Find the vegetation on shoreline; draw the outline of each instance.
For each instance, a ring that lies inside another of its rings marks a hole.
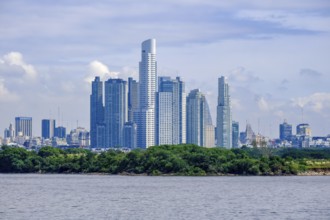
[[[41,148],[38,152],[30,151],[20,148],[12,148],[4,146],[0,152],[0,173],[96,173],[121,174],[172,175],[191,175],[195,176],[208,175],[296,175],[299,173],[310,171],[330,171],[330,149],[297,149],[287,148],[281,149],[259,148],[245,148],[228,150],[223,148],[205,148],[193,145],[185,144],[187,145],[167,145],[152,147],[145,150],[137,149],[127,153],[115,150],[99,153],[94,153],[88,150],[80,149],[73,149],[63,150],[51,147],[47,147]]]

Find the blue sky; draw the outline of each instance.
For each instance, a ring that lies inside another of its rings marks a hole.
[[[180,76],[186,81],[186,92],[198,87],[206,94],[215,124],[217,78],[223,75],[228,77],[231,88],[233,119],[239,121],[242,131],[248,121],[255,131],[271,137],[278,137],[278,124],[285,119],[294,126],[302,122],[311,123],[313,135],[330,135],[330,2],[326,0],[290,0],[266,1],[262,0],[242,1],[191,0],[177,1],[89,1],[79,0],[39,1],[7,0],[0,3],[0,131],[14,121],[14,116],[32,116],[34,121],[34,135],[40,135],[41,118],[58,118],[58,108],[60,108],[60,123],[70,129],[76,126],[77,122],[82,126],[89,128],[89,109],[90,79],[99,74],[104,79],[111,77],[126,78],[130,75],[138,79],[138,63],[140,59],[140,44],[144,39],[157,38],[158,75]]]

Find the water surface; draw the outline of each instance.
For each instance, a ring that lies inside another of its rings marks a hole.
[[[5,174],[0,174],[0,219],[127,219],[194,219],[198,220],[211,219],[330,219],[330,176],[257,177],[159,177],[137,176],[79,175]]]

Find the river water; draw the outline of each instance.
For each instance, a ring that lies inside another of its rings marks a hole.
[[[330,176],[300,176],[276,177],[167,177],[92,175],[60,175],[30,174],[0,174],[0,219],[40,219],[44,220],[59,219],[173,219],[194,219],[198,220],[209,219],[316,219],[330,219]]]

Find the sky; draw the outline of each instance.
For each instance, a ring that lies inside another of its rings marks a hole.
[[[152,38],[157,39],[157,54],[158,76],[182,77],[186,84],[186,93],[193,89],[199,88],[206,96],[209,104],[214,125],[216,121],[217,91],[217,79],[221,76],[227,76],[230,87],[233,120],[240,122],[240,130],[244,131],[247,122],[251,124],[254,131],[273,138],[278,137],[279,124],[286,120],[295,127],[299,123],[310,123],[313,136],[322,136],[330,134],[330,0],[279,0],[275,1],[255,0],[220,1],[216,0],[148,0],[144,1],[126,0],[93,1],[87,0],[36,0],[32,1],[16,0],[2,0],[0,7],[0,137],[16,116],[33,116],[33,135],[40,136],[41,119],[55,118],[58,125],[63,125],[69,130],[79,126],[89,128],[89,97],[91,90],[90,81],[97,75],[106,80],[110,77],[117,77],[125,79],[130,76],[138,79],[138,63],[141,58],[140,48],[142,41]]]

